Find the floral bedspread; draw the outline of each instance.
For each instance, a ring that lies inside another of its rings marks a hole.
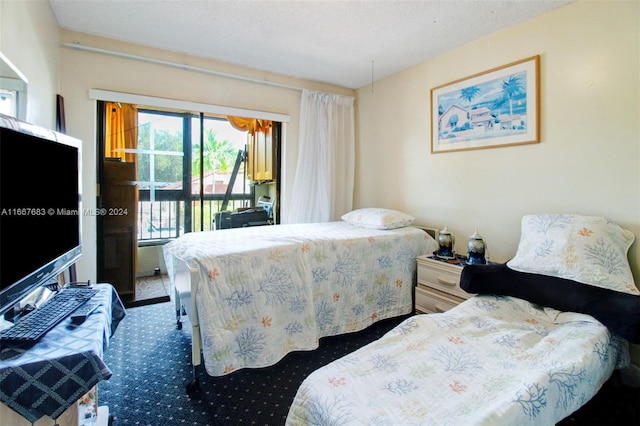
[[[174,256],[201,271],[196,299],[205,368],[209,375],[220,376],[245,367],[261,367],[273,365],[290,351],[317,349],[319,338],[360,330],[379,320],[409,313],[412,309],[413,278],[416,268],[416,256],[433,252],[438,244],[422,230],[410,227],[388,230],[365,229],[341,221],[326,223],[264,226],[221,230],[186,234],[164,246],[164,257]]]
[[[588,315],[564,312],[540,307],[513,297],[475,296],[445,313],[420,315],[409,318],[378,340],[315,371],[301,384],[286,420],[288,425],[397,425],[528,425],[553,425],[576,410],[590,399],[610,376],[614,369],[625,367],[629,362],[628,344],[625,340],[612,336],[604,326]]]

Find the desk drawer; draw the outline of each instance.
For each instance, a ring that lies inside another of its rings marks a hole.
[[[460,275],[463,268],[444,264],[443,267],[438,267],[441,265],[422,264],[418,261],[418,283],[456,296],[462,298],[467,298],[471,296],[460,288]]]
[[[419,285],[415,289],[415,297],[416,311],[427,313],[437,313],[444,312],[452,308],[465,300],[464,299],[435,291],[431,291]]]

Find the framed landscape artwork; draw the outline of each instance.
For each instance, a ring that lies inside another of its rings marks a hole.
[[[436,153],[535,143],[539,143],[539,55],[537,55],[442,85],[431,89],[431,152]]]

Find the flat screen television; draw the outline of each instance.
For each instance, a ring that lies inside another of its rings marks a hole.
[[[20,301],[42,287],[56,280],[57,275],[75,263],[82,254],[81,236],[82,209],[81,198],[81,142],[75,138],[23,122],[0,113],[0,312],[7,320]]]

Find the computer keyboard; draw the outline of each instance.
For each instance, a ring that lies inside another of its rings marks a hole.
[[[36,309],[19,319],[17,323],[7,329],[0,331],[0,341],[15,342],[34,342],[38,340],[58,324],[65,319],[99,292],[98,289],[87,287],[67,287],[56,294]]]

